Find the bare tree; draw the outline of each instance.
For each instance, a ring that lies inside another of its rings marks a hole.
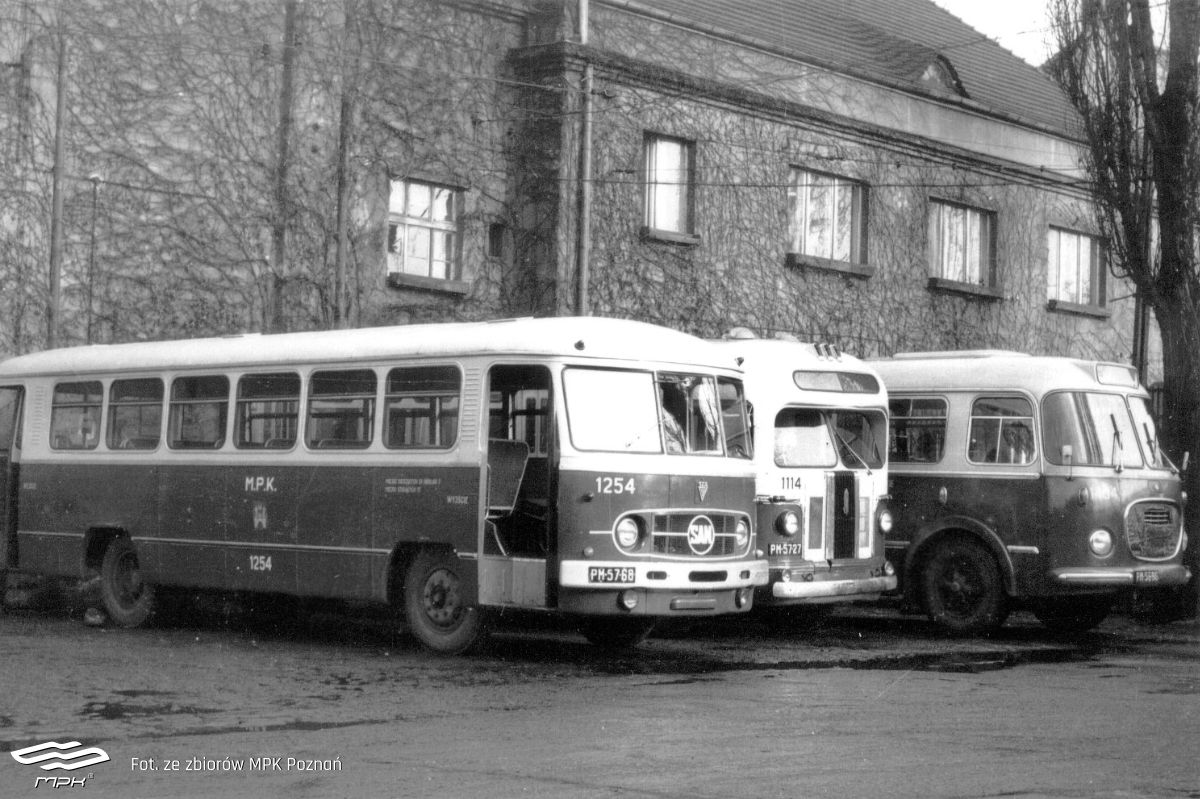
[[[1200,272],[1197,268],[1198,190],[1200,183],[1200,130],[1197,126],[1200,43],[1200,3],[1195,0],[1167,0],[1164,31],[1156,31],[1150,0],[1053,0],[1052,17],[1060,51],[1049,66],[1080,114],[1088,174],[1094,186],[1099,224],[1112,248],[1112,271],[1133,281],[1143,302],[1154,311],[1162,335],[1165,405],[1162,433],[1166,450],[1177,456],[1186,451],[1200,454]],[[1191,469],[1185,479],[1191,496],[1200,496],[1200,469]],[[1200,519],[1194,511],[1188,523],[1192,542],[1200,542]],[[1189,563],[1196,576],[1200,546],[1193,543]],[[1194,576],[1190,598],[1193,614],[1200,596]]]

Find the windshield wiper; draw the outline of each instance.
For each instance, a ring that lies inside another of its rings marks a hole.
[[[1115,418],[1115,414],[1110,414],[1110,420],[1113,430],[1113,467],[1119,474],[1123,469],[1123,444],[1120,432]]]
[[[848,440],[843,436],[842,432],[835,428],[834,432],[842,445],[845,451],[849,452],[866,470],[867,476],[871,476],[873,473],[871,468],[864,458],[855,451]]]

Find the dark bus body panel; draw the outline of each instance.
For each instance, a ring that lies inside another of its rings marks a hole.
[[[84,569],[88,535],[101,531],[126,532],[137,545],[148,580],[162,585],[270,592],[350,599],[386,599],[388,562],[397,544],[448,539],[460,554],[476,551],[479,472],[476,468],[426,468],[248,465],[243,468],[215,465],[105,467],[44,463],[27,465],[22,484],[19,568],[59,576],[79,576]]]

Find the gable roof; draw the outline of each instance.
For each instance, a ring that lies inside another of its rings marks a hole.
[[[929,0],[596,0],[601,3],[668,20],[681,27],[689,27],[759,47],[775,53],[914,92],[961,101],[981,110],[1060,133],[1070,132],[1076,114],[1062,92],[1048,76]]]

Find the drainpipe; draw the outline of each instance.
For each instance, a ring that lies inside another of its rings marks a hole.
[[[576,316],[586,316],[590,314],[588,293],[590,250],[590,239],[592,191],[592,106],[593,67],[590,61],[585,64],[582,78],[578,205],[576,251],[577,263],[576,288]],[[588,0],[578,0],[578,28],[580,45],[588,45]]]

